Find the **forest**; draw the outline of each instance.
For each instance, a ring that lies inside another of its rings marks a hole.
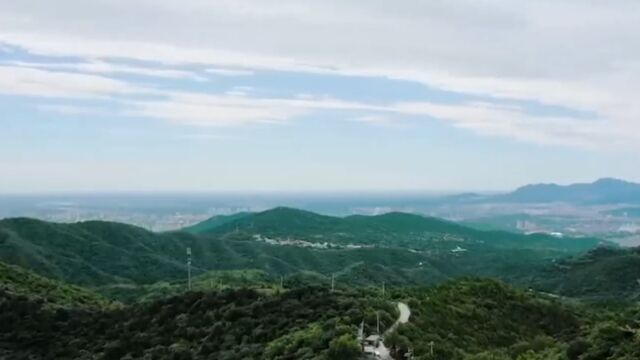
[[[380,332],[394,359],[501,360],[557,360],[640,359],[640,309],[638,305],[639,249],[624,249],[589,239],[570,239],[550,245],[549,237],[476,230],[434,219],[398,214],[376,217],[333,218],[291,209],[277,209],[263,213],[240,215],[211,220],[183,231],[155,233],[130,225],[98,221],[70,224],[51,223],[25,218],[0,220],[0,345],[0,358],[27,359],[286,359],[348,360],[361,358],[362,348],[358,338],[360,328],[365,336]],[[277,245],[255,241],[256,230],[276,237],[284,230],[305,238],[333,242],[340,245],[328,249]],[[408,322],[395,327],[399,302],[407,305],[411,312]],[[191,289],[187,280],[185,248],[193,249]],[[345,247],[346,243],[363,243],[370,238],[372,247]],[[462,245],[467,251],[451,252]]]

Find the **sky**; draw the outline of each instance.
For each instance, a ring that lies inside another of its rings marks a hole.
[[[458,0],[408,0],[386,1],[357,0],[91,0],[25,0],[0,2],[0,193],[147,191],[424,191],[505,190],[533,182],[573,183],[611,176],[640,182],[640,3],[636,0]]]

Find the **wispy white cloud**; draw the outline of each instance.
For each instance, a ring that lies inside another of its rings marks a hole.
[[[248,94],[254,90],[253,87],[247,86],[234,86],[232,89],[225,92],[226,95],[235,96],[247,96]]]
[[[254,74],[255,72],[250,70],[242,69],[235,69],[215,68],[208,68],[210,69],[205,69],[205,72],[216,75],[223,76],[249,76]]]
[[[0,53],[13,53],[15,52],[13,47],[7,46],[0,43]]]
[[[172,94],[167,100],[153,101],[138,101],[130,103],[132,109],[126,112],[130,115],[161,119],[175,123],[202,126],[239,126],[251,124],[268,124],[283,123],[289,120],[309,113],[308,109],[288,106],[262,101],[257,101],[243,97],[187,94]]]
[[[538,144],[570,146],[593,149],[611,148],[622,149],[640,138],[634,134],[621,134],[609,127],[606,121],[578,119],[569,117],[560,117],[538,116],[527,113],[522,109],[510,106],[500,106],[484,103],[468,103],[451,105],[437,104],[426,102],[397,103],[390,110],[405,114],[424,116],[451,122],[457,127],[472,131],[481,135],[502,137],[521,140]],[[612,142],[612,138],[619,138],[619,143]]]
[[[76,98],[108,97],[121,103],[126,115],[161,119],[175,123],[196,126],[237,126],[282,123],[317,112],[326,111],[340,111],[357,114],[346,118],[373,125],[397,126],[398,122],[390,120],[394,114],[423,117],[451,122],[454,126],[483,135],[511,138],[534,143],[595,148],[636,148],[640,140],[640,133],[624,131],[622,127],[611,127],[610,123],[600,118],[584,119],[567,117],[535,116],[518,107],[481,103],[440,104],[429,102],[400,102],[385,104],[378,104],[349,101],[326,97],[261,98],[249,97],[247,93],[239,91],[223,95],[148,88],[100,76],[9,66],[0,66],[0,93],[44,97]],[[39,110],[68,115],[97,115],[105,110],[82,105],[39,105]],[[154,100],[117,99],[113,96],[153,94]]]
[[[17,61],[4,62],[8,65],[30,68],[36,68],[50,70],[61,70],[82,72],[104,74],[128,74],[171,79],[189,79],[199,81],[206,81],[206,78],[190,71],[171,69],[124,65],[126,64],[111,63],[104,61],[83,62],[71,63],[44,63]]]
[[[144,89],[129,83],[95,75],[60,72],[56,72],[12,66],[0,66],[0,93],[12,95],[17,95],[47,97],[63,97],[82,98],[99,97],[139,93]]]
[[[61,11],[52,12],[46,7],[27,2],[8,2],[0,6],[0,41],[36,54],[70,56],[94,60],[76,71],[105,74],[153,71],[155,76],[179,77],[188,75],[168,68],[196,64],[210,69],[209,74],[224,76],[251,75],[254,71],[267,70],[348,76],[370,76],[418,82],[436,90],[538,103],[592,114],[592,119],[564,116],[538,116],[522,109],[510,109],[490,104],[461,103],[446,105],[423,102],[374,105],[311,97],[292,99],[254,99],[245,91],[234,89],[231,96],[185,98],[174,94],[161,95],[166,99],[137,103],[134,107],[139,114],[186,123],[226,124],[285,121],[314,111],[339,110],[369,114],[364,116],[383,117],[395,113],[437,118],[480,134],[507,137],[530,142],[591,146],[595,144],[625,144],[633,148],[640,132],[640,83],[628,80],[640,78],[640,2],[621,0],[604,3],[567,0],[455,2],[398,1],[371,6],[370,2],[350,0],[316,2],[280,1],[278,6],[258,0],[214,1],[187,0],[181,1],[161,0],[129,3],[105,2],[97,6],[81,0],[62,0],[55,3]],[[50,82],[52,74],[20,73],[15,72],[8,80],[0,77],[0,91],[7,93],[90,96],[118,93],[135,86],[106,78],[83,79],[57,87]],[[113,68],[110,58],[162,63],[159,69]],[[115,37],[112,19],[124,11],[155,20],[148,27],[140,28],[138,20],[122,19]]]
[[[109,113],[106,109],[102,108],[86,106],[74,105],[44,104],[36,105],[37,109],[43,112],[57,113],[63,115],[81,115],[100,116],[105,115]]]
[[[347,119],[378,126],[399,126],[403,124],[392,118],[406,116],[420,119],[446,121],[459,128],[485,136],[503,137],[539,144],[569,146],[592,149],[607,148],[623,149],[630,147],[636,148],[640,137],[638,133],[622,133],[616,128],[611,128],[607,122],[600,119],[588,119],[565,117],[536,115],[529,113],[522,107],[511,105],[499,105],[481,102],[467,102],[455,104],[442,104],[430,102],[399,102],[387,104],[376,104],[327,98],[259,98],[179,92],[167,93],[167,100],[131,102],[132,114],[161,119],[177,123],[201,126],[241,126],[252,124],[283,123],[315,112],[330,111],[338,111],[357,115],[346,115]]]
[[[181,138],[189,140],[215,141],[222,140],[245,140],[246,138],[240,136],[234,135],[219,134],[205,133],[194,133],[192,134],[185,134],[180,136]]]
[[[392,119],[389,115],[385,114],[386,115],[380,114],[369,114],[356,117],[349,119],[356,122],[363,123],[375,126],[392,127],[406,127],[406,124],[401,122],[396,119]]]

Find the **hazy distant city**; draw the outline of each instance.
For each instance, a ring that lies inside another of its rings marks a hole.
[[[625,246],[640,245],[640,215],[635,208],[620,204],[524,203],[458,201],[459,195],[425,194],[338,194],[334,193],[314,194],[263,194],[134,194],[1,196],[0,217],[32,217],[50,221],[67,223],[91,220],[102,220],[128,223],[155,231],[170,231],[192,225],[217,215],[226,215],[242,212],[259,212],[278,206],[289,206],[328,215],[344,216],[356,214],[373,215],[391,212],[405,212],[437,217],[478,227],[483,229],[504,230],[526,233],[548,233],[560,236],[595,236],[614,241]]]

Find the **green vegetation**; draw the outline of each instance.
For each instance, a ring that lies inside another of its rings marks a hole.
[[[530,349],[537,349],[536,342],[543,342],[543,348],[551,347],[577,337],[582,325],[582,316],[574,309],[556,300],[545,298],[511,288],[502,283],[490,280],[461,280],[430,289],[418,289],[408,292],[408,304],[413,310],[411,323],[399,327],[398,333],[408,339],[417,356],[427,356],[431,351],[431,342],[433,342],[435,358],[457,359],[478,358],[473,355],[489,352],[508,354],[512,358],[516,358]]]
[[[229,215],[219,215],[212,217],[207,220],[182,229],[184,231],[195,234],[208,232],[223,225],[228,223],[245,217],[252,214],[248,212],[240,212],[235,214]]]
[[[391,213],[375,216],[354,215],[343,218],[326,216],[292,208],[277,208],[263,212],[247,215],[203,232],[218,235],[232,234],[238,231],[248,234],[285,239],[292,238],[315,243],[322,243],[326,242],[339,245],[354,244],[409,248],[419,250],[437,249],[450,250],[462,245],[466,248],[477,250],[492,248],[525,249],[545,251],[568,252],[585,251],[598,245],[599,239],[583,238],[566,238],[560,239],[544,234],[526,235],[501,231],[482,231],[439,219],[404,213]]]
[[[325,286],[335,277],[339,286],[366,286],[388,282],[398,286],[438,284],[451,278],[474,276],[497,278],[519,286],[538,285],[551,291],[547,279],[553,264],[568,255],[579,254],[599,243],[594,239],[560,239],[543,235],[526,235],[495,231],[480,231],[437,219],[408,214],[394,213],[377,216],[355,216],[336,218],[288,208],[280,208],[260,213],[226,217],[199,229],[207,229],[206,233],[195,234],[184,232],[155,233],[133,226],[117,223],[93,221],[74,224],[58,224],[23,218],[0,220],[0,260],[26,268],[43,276],[91,288],[110,298],[126,302],[155,299],[178,293],[186,288],[186,247],[193,249],[193,271],[196,289],[244,286],[271,288],[283,277],[289,286],[315,284]],[[256,236],[306,240],[303,245],[267,242]],[[317,249],[308,244],[332,244]]]
[[[417,359],[504,360],[594,360],[598,359],[621,360],[637,359],[640,354],[640,308],[617,309],[613,311],[600,307],[594,308],[528,291],[517,290],[497,281],[467,279],[447,283],[434,288],[401,289],[395,293],[395,297],[405,300],[412,309],[411,321],[397,329],[390,344],[397,343],[398,359],[410,348]]]
[[[250,288],[268,290],[275,290],[277,281],[262,270],[246,270],[211,271],[192,278],[192,289],[195,291],[204,291],[219,290],[234,288]],[[95,288],[95,291],[111,299],[114,299],[126,303],[149,301],[177,295],[185,292],[188,287],[187,280],[178,280],[176,281],[162,281],[151,284],[119,284],[107,285]],[[304,285],[313,283],[305,281]]]
[[[392,323],[396,315],[392,304],[364,291],[337,292],[331,293],[321,288],[302,288],[275,294],[267,294],[244,289],[215,292],[193,292],[149,303],[145,303],[120,309],[87,312],[70,309],[60,309],[54,312],[26,298],[0,291],[0,353],[11,354],[12,358],[54,358],[58,359],[81,358],[126,359],[355,359],[353,337],[360,322],[364,319],[368,328],[372,328],[376,310],[380,311],[383,325]]]
[[[16,266],[10,265],[0,262],[0,289],[15,295],[29,296],[51,307],[67,306],[86,307],[104,307],[109,305],[109,301],[97,294],[89,290],[76,286],[67,284],[40,276]]]
[[[615,299],[620,301],[627,300],[636,300],[640,298],[640,248],[623,249],[599,248],[580,256],[560,260],[543,272],[535,282],[535,287],[566,296],[598,301]]]
[[[387,299],[378,291],[359,289],[330,291],[325,288],[305,287],[284,291],[265,292],[246,289],[231,289],[189,292],[176,296],[114,309],[49,308],[27,296],[0,290],[0,356],[21,359],[56,358],[139,359],[277,359],[354,360],[360,358],[356,336],[359,325],[364,320],[365,335],[375,330],[376,312],[380,312],[382,330],[388,328],[398,316],[395,301],[407,302],[412,311],[410,321],[385,336],[385,342],[397,360],[411,349],[417,359],[486,360],[548,360],[626,360],[637,359],[640,354],[640,309],[632,307],[614,312],[603,308],[592,308],[529,291],[518,290],[494,280],[462,279],[431,288],[403,288],[393,290]]]

